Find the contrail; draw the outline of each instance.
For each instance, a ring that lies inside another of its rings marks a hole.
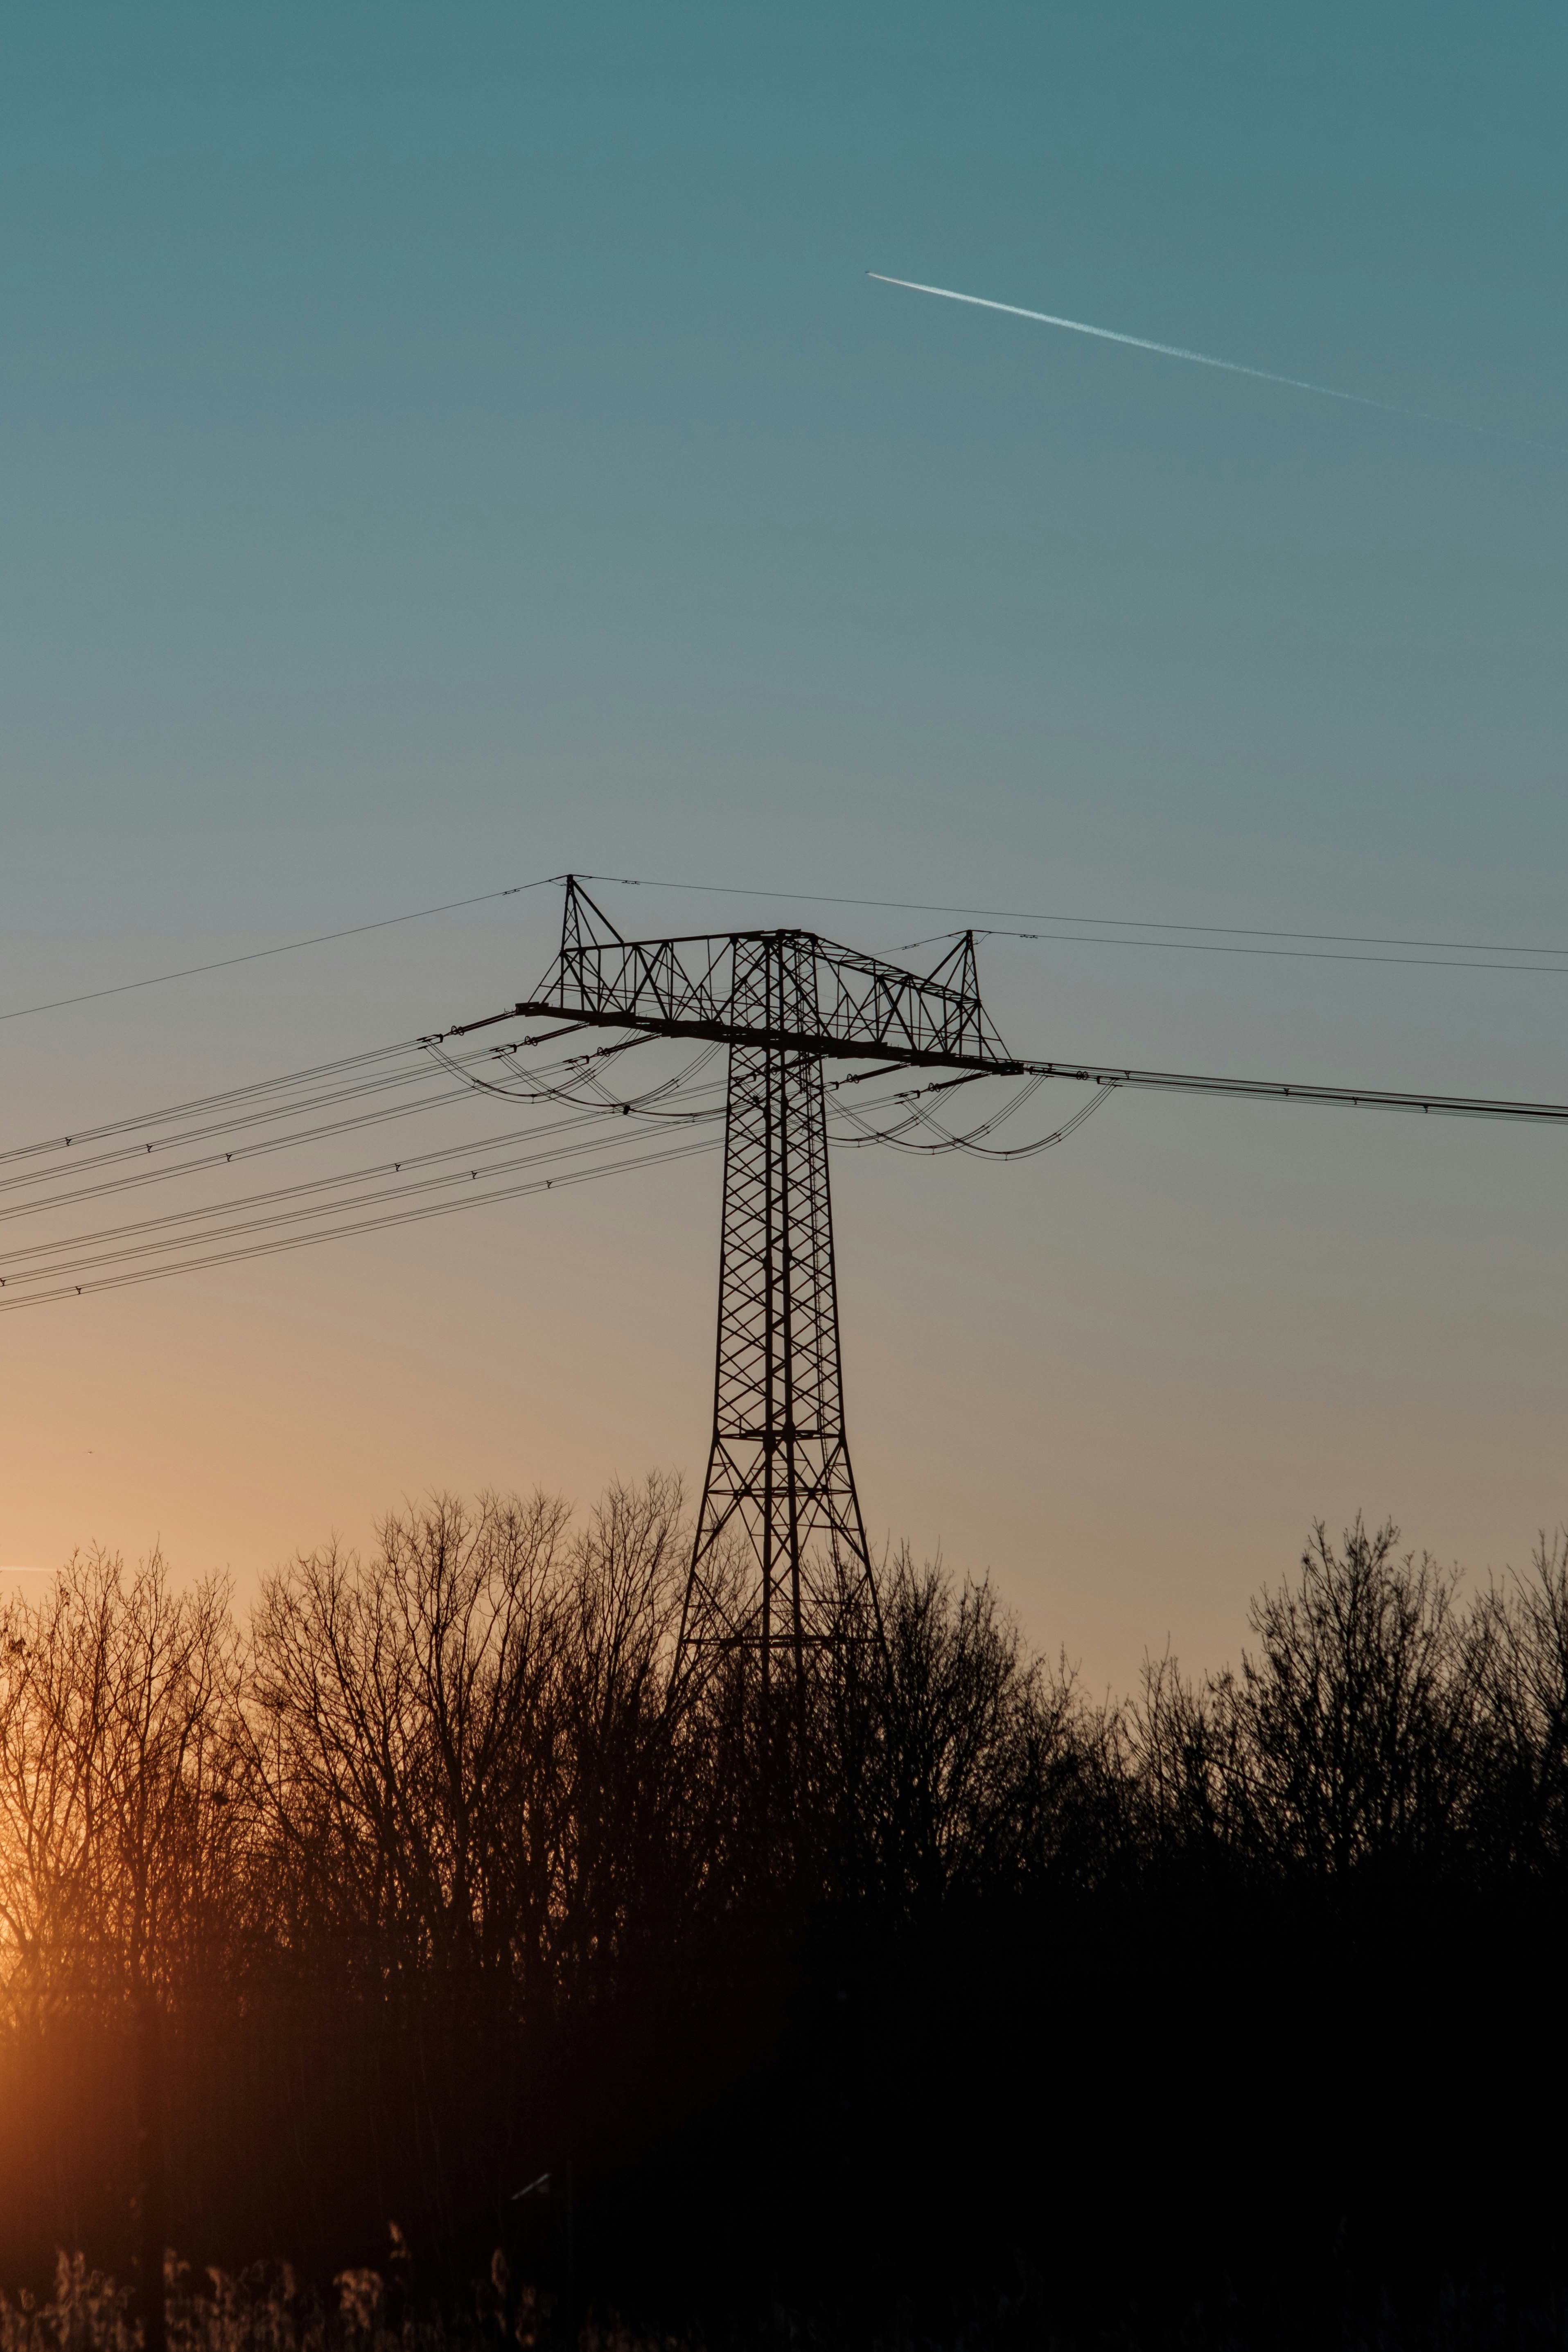
[[[1425,412],[1190,350],[1004,302],[867,271],[868,278],[882,283],[999,312],[1121,345],[1410,418],[1463,430],[1559,456],[1566,454],[1558,447],[1501,430],[1428,412]]]

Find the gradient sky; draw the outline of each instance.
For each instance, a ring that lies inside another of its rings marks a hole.
[[[16,16],[0,83],[0,1010],[567,867],[1112,917],[1566,944],[1564,457],[1282,390],[868,284],[868,268],[960,288],[1568,447],[1568,26],[1547,6],[959,7],[140,6],[84,3]],[[1168,1641],[1194,1666],[1235,1652],[1248,1591],[1289,1569],[1310,1517],[1394,1514],[1410,1539],[1483,1573],[1563,1517],[1568,1136],[1366,1116],[1123,1098],[1045,1160],[1006,1168],[852,1156],[835,1171],[850,1435],[870,1526],[995,1578],[1032,1634],[1119,1686]],[[702,1465],[710,1395],[719,1171],[710,1163],[0,1321],[0,1561],[49,1563],[89,1538],[254,1576],[408,1492],[542,1482],[586,1500],[612,1470]],[[993,942],[982,967],[1005,1035],[1021,1052],[1568,1099],[1568,978]],[[0,1028],[0,1146],[414,1033],[503,1002],[543,969],[556,910],[541,897]],[[769,919],[763,907],[646,890],[605,899],[629,929]],[[825,908],[819,927],[890,950],[931,922]]]

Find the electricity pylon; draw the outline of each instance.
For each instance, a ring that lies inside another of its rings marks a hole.
[[[713,1424],[680,1635],[757,1651],[765,1692],[781,1651],[801,1683],[808,1650],[828,1641],[859,1603],[878,1623],[875,1581],[846,1436],[825,1112],[823,1059],[870,1059],[882,1066],[1016,1071],[979,1001],[972,936],[967,935],[923,978],[795,929],[626,941],[577,883],[568,877],[561,954],[539,992],[516,1011],[721,1043],[729,1048],[722,1224]],[[745,1565],[737,1587],[735,1549]]]
[[[824,1060],[1067,1080],[1100,1087],[1387,1109],[1568,1126],[1568,1105],[1017,1059],[1008,1054],[981,1003],[971,931],[923,977],[800,929],[752,930],[637,941],[625,940],[572,877],[567,877],[561,952],[535,994],[490,1019],[547,1014],[584,1024],[717,1042],[730,1050],[714,1423],[680,1635],[759,1650],[765,1681],[782,1648],[803,1685],[807,1649],[834,1636],[847,1601],[877,1599],[846,1438],[824,1109]],[[737,1590],[728,1545],[733,1536],[751,1556]]]

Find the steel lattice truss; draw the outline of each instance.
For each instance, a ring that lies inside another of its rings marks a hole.
[[[579,1020],[739,1045],[773,1045],[782,1034],[783,1007],[752,989],[748,958],[758,940],[794,941],[800,984],[790,999],[787,1034],[800,1051],[837,1058],[872,1055],[912,1066],[930,1065],[1007,1073],[1018,1072],[980,1003],[973,937],[966,932],[930,976],[921,976],[801,930],[738,933],[641,941],[624,940],[579,885],[568,877],[560,958],[534,997],[515,1008],[520,1013],[553,1013]]]
[[[516,1012],[724,1043],[730,1050],[714,1422],[682,1624],[682,1637],[758,1650],[765,1687],[781,1647],[802,1676],[807,1650],[829,1639],[861,1601],[877,1622],[875,1585],[845,1432],[823,1082],[824,1057],[1000,1074],[1018,1071],[980,1002],[973,939],[966,933],[925,977],[795,929],[628,942],[574,880],[568,879],[560,956],[539,991]],[[733,1558],[738,1545],[745,1565],[737,1587]]]
[[[843,1602],[876,1595],[845,1432],[821,1056],[792,1047],[731,1045],[729,1073],[714,1423],[682,1630],[718,1626],[721,1639],[758,1648],[766,1689],[775,1646],[782,1643],[795,1660],[843,1617]],[[733,1017],[769,1034],[799,1034],[810,1025],[814,978],[810,945],[795,934],[733,943]],[[750,1554],[738,1608],[725,1538],[742,1533]]]
[[[517,1012],[724,1043],[729,1048],[721,1255],[713,1427],[680,1638],[756,1649],[766,1689],[781,1648],[802,1677],[807,1650],[831,1638],[862,1602],[877,1623],[876,1589],[846,1439],[824,1100],[824,1057],[999,1073],[1017,1070],[980,1002],[973,939],[967,933],[926,977],[794,929],[628,942],[572,879],[568,879],[560,956],[539,992]]]

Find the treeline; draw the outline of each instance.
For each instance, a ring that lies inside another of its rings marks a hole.
[[[1100,1703],[1024,1643],[992,1590],[895,1557],[880,1576],[880,1626],[850,1602],[806,1672],[679,1634],[690,1532],[677,1482],[613,1489],[581,1524],[548,1496],[439,1500],[388,1517],[368,1559],[328,1548],[279,1570],[243,1623],[220,1582],[177,1588],[161,1561],[78,1556],[37,1603],[12,1600],[0,1622],[0,2261],[15,2278],[69,2243],[122,2268],[141,2239],[226,2263],[281,2251],[324,2266],[376,2260],[393,2220],[441,2276],[505,2246],[517,2273],[698,2303],[954,2286],[1025,2258],[1066,2309],[1274,2264],[1420,2277],[1456,2253],[1561,2271],[1568,1839],[1568,1541],[1543,1545],[1531,1570],[1473,1593],[1387,1528],[1314,1534],[1296,1575],[1255,1600],[1239,1664],[1194,1681],[1164,1659],[1125,1704]]]

